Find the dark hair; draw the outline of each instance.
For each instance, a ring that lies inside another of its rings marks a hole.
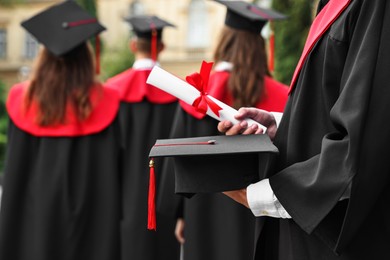
[[[137,49],[139,52],[149,54],[151,53],[151,40],[143,38],[134,38],[138,41],[136,43]],[[163,44],[161,40],[157,40],[157,51],[159,51],[163,48]]]
[[[233,106],[237,108],[245,106],[255,106],[260,100],[265,93],[264,88],[264,76],[270,76],[267,61],[267,57],[265,49],[265,42],[261,35],[246,31],[238,30],[225,26],[222,32],[221,37],[214,53],[214,60],[217,62],[222,61],[226,61],[233,64],[233,68],[230,74],[229,79],[228,86],[234,98],[234,102]]]
[[[89,97],[91,88],[96,84],[94,58],[92,51],[89,45],[84,43],[64,55],[57,57],[44,48],[40,51],[28,91],[26,96],[26,100],[27,109],[34,101],[38,106],[38,114],[36,120],[39,125],[44,126],[59,124],[65,122],[67,108],[69,104],[72,106],[78,119],[83,120],[88,117],[92,109],[92,105]]]

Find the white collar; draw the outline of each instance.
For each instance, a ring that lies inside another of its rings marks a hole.
[[[159,63],[148,58],[143,58],[145,59],[140,59],[135,61],[133,64],[132,68],[134,69],[141,70],[145,70],[152,69],[155,65],[159,66]]]
[[[217,63],[214,69],[216,71],[231,71],[233,68],[233,64],[229,62],[225,61],[221,61]]]

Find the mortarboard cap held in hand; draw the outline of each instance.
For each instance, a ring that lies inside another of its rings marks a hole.
[[[232,1],[214,0],[217,2],[226,6],[227,10],[225,21],[225,25],[235,29],[248,31],[256,33],[260,33],[263,27],[268,21],[284,19],[286,18],[286,16],[276,11],[269,9],[262,8],[254,4],[242,1]]]
[[[92,16],[88,13],[76,3],[73,1],[66,1],[51,7],[23,22],[21,25],[30,33],[54,55],[59,56],[65,54],[86,41],[106,29],[98,22],[96,18]]]
[[[245,188],[250,184],[264,178],[266,173],[273,163],[275,157],[278,153],[278,149],[273,144],[269,137],[265,133],[260,135],[243,135],[227,136],[225,135],[215,136],[157,140],[156,144],[152,148],[149,155],[152,163],[154,157],[173,157],[175,172],[175,193],[190,197],[196,193],[205,193],[220,192]],[[155,229],[155,221],[153,218],[155,189],[154,185],[149,186],[149,221],[152,225],[147,227],[150,229]],[[154,175],[154,165],[151,165],[151,175]],[[154,176],[151,176],[151,183],[153,183]]]

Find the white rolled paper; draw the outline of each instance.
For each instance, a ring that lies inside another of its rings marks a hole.
[[[193,86],[187,82],[179,78],[157,66],[154,66],[147,80],[147,83],[156,87],[176,97],[186,103],[192,105],[196,98],[200,97],[200,92]],[[213,97],[209,95],[207,96],[214,101],[218,105],[223,109],[219,111],[220,116],[217,116],[209,107],[206,114],[220,121],[227,120],[231,121],[233,124],[237,124],[239,121],[233,117],[238,113],[238,111]],[[250,127],[252,124],[256,124],[263,129],[265,133],[266,127],[251,119],[245,119]]]

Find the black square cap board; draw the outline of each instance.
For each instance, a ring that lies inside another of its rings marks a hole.
[[[262,8],[252,3],[241,1],[231,1],[215,0],[215,2],[219,3],[226,6],[227,10],[225,20],[225,25],[235,29],[248,31],[256,33],[260,33],[264,25],[269,21],[275,20],[279,20],[287,18],[286,16],[276,11],[269,8]]]
[[[188,195],[192,193],[217,192],[239,189],[259,180],[260,170],[264,168],[265,164],[269,164],[269,159],[279,153],[277,148],[266,134],[259,135],[246,135],[224,136],[226,135],[189,138],[167,139],[161,139],[156,141],[149,154],[149,158],[162,157],[173,157],[175,169],[175,192]]]
[[[149,155],[151,159],[151,179],[149,185],[149,219],[148,223],[154,223],[147,228],[155,230],[155,221],[152,217],[155,205],[154,204],[155,191],[153,158],[160,157],[172,157],[174,162],[175,176],[175,192],[184,196],[190,197],[197,193],[210,193],[241,189],[246,187],[250,184],[263,179],[267,171],[272,167],[274,160],[278,153],[277,147],[273,144],[268,135],[264,134],[258,135],[242,135],[228,136],[224,135],[188,138],[166,139],[159,139],[152,148]]]
[[[95,17],[91,15],[82,8],[74,1],[68,0],[52,6],[25,21],[23,21],[21,25],[30,33],[54,55],[59,56],[65,54],[85,42],[90,38],[105,30],[105,27],[100,24]]]
[[[157,39],[161,39],[163,30],[166,27],[176,27],[175,25],[154,15],[137,15],[139,16],[134,16],[123,19],[126,21],[131,25],[134,32],[137,37],[147,39],[151,39],[152,37],[153,30],[155,30],[157,34]]]

